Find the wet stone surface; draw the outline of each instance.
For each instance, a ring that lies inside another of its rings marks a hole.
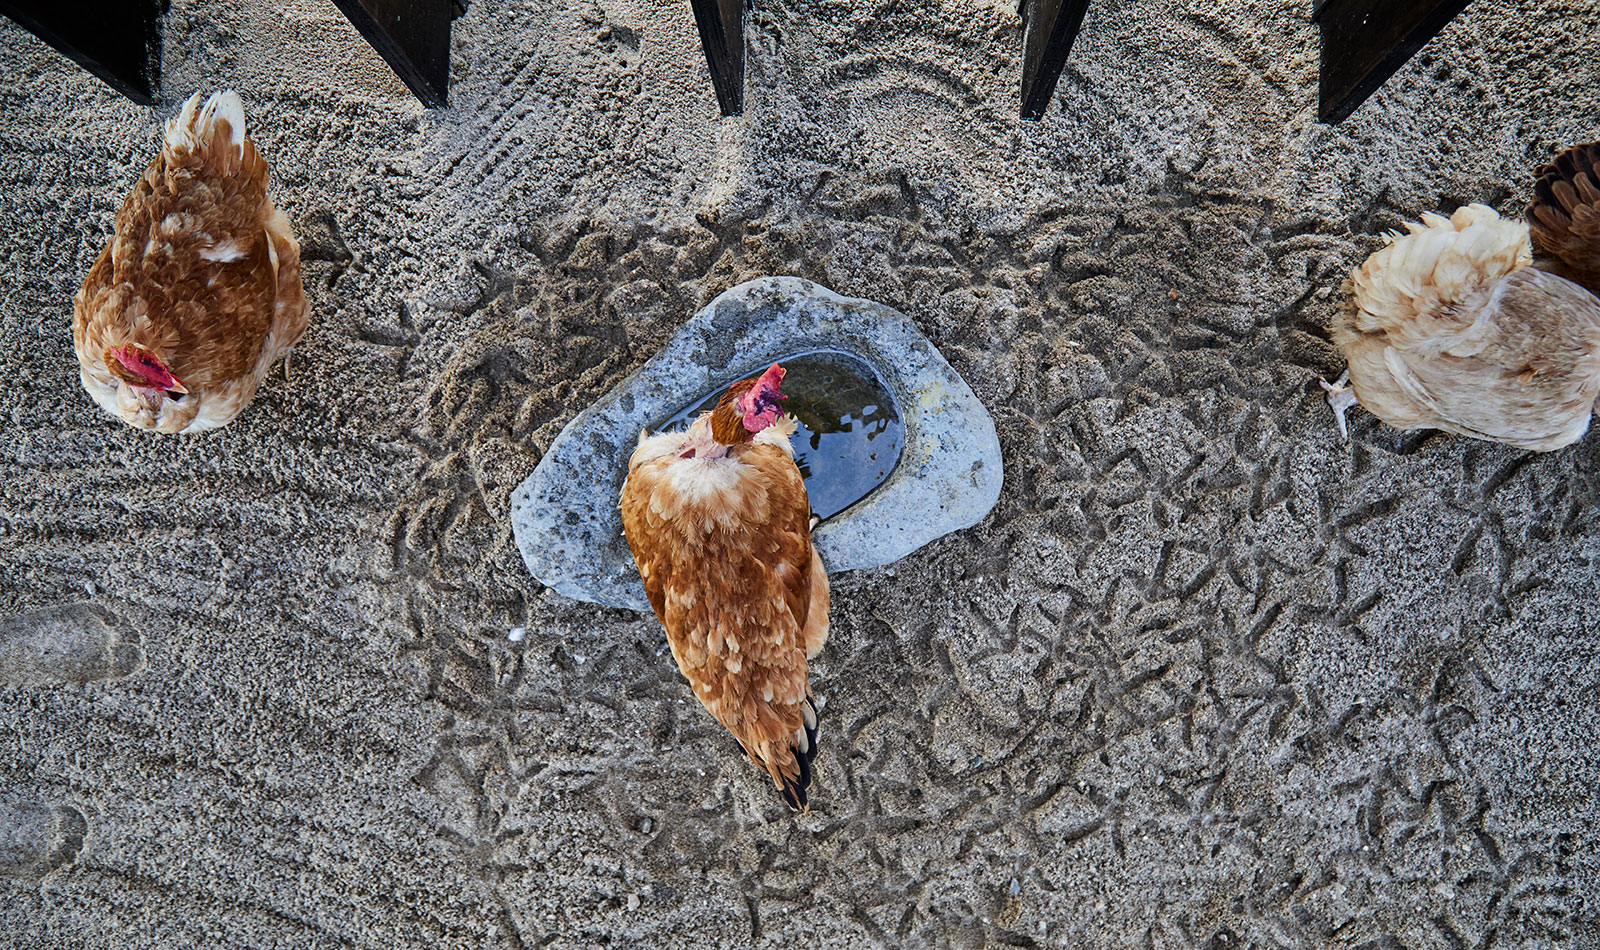
[[[816,351],[777,359],[786,371],[782,385],[785,413],[795,419],[799,427],[791,440],[797,465],[804,479],[813,514],[826,521],[867,496],[888,478],[900,458],[905,432],[895,400],[869,364],[849,354],[836,351]],[[722,393],[717,389],[650,429],[657,431],[683,430],[700,414],[714,408]]]

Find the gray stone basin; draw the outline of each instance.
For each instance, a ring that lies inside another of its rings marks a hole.
[[[994,423],[975,395],[907,316],[883,304],[839,295],[810,281],[785,276],[748,281],[723,293],[689,320],[641,369],[576,417],[563,430],[512,498],[513,532],[521,554],[534,578],[557,592],[579,600],[644,611],[650,610],[622,532],[617,500],[640,430],[678,413],[694,399],[761,370],[777,359],[822,350],[849,353],[871,366],[894,399],[904,432],[899,461],[878,487],[819,526],[814,537],[829,573],[874,567],[895,561],[942,535],[971,526],[983,518],[998,500],[1003,472]]]

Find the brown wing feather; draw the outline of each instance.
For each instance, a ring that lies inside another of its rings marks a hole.
[[[1593,293],[1600,293],[1600,143],[1590,143],[1569,148],[1541,170],[1534,187],[1535,195],[1525,214],[1535,248],[1539,253],[1539,266],[1581,284]]]
[[[813,545],[812,555],[809,611],[803,634],[805,654],[808,659],[816,656],[826,643],[829,630],[829,582],[819,555]]]
[[[677,663],[703,705],[734,734],[754,762],[765,769],[796,807],[804,807],[814,745],[796,737],[815,733],[814,710],[809,724],[806,635],[814,601],[815,557],[808,530],[809,508],[804,485],[791,457],[776,446],[748,443],[729,452],[739,474],[736,488],[709,500],[687,498],[675,488],[674,466],[707,464],[670,455],[632,464],[621,498],[624,530],[644,582],[649,602],[666,629]]]

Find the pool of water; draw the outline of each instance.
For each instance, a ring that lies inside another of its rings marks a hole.
[[[797,464],[804,479],[813,513],[823,519],[832,517],[868,495],[888,478],[901,454],[904,443],[903,425],[891,394],[870,365],[849,353],[823,350],[803,353],[778,360],[786,372],[780,389],[789,397],[783,404],[784,411],[796,419],[800,427],[792,439]],[[724,388],[695,400],[651,430],[685,429],[694,417],[714,407]]]

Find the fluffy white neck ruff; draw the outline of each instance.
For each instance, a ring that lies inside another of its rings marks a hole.
[[[711,429],[711,413],[704,413],[687,429],[686,438],[679,452],[679,458],[713,460],[725,457],[730,446],[720,443],[713,437]]]

